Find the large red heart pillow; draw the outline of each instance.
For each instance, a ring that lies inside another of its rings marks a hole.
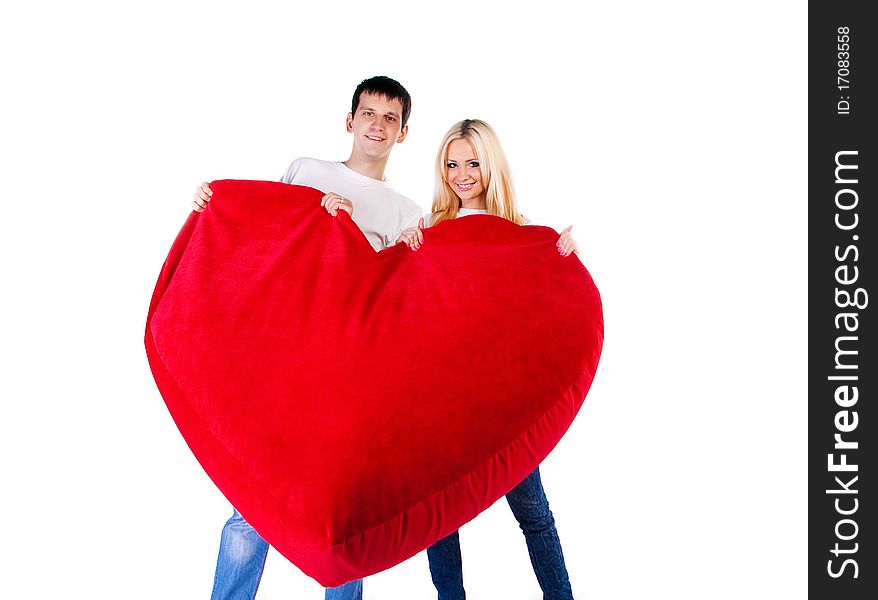
[[[206,211],[192,214],[174,243],[160,275],[148,313],[145,343],[152,372],[173,418],[201,465],[227,498],[272,546],[323,585],[333,586],[389,568],[444,537],[480,513],[517,484],[545,458],[571,424],[592,382],[602,346],[603,324],[599,293],[577,257],[560,257],[555,247],[558,234],[546,227],[517,225],[497,217],[480,215],[445,222],[424,231],[425,244],[416,253],[401,245],[376,253],[346,212],[333,219],[319,205],[321,191],[287,184],[225,180],[212,183],[213,199]]]

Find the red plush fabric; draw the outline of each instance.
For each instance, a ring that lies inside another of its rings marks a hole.
[[[178,427],[200,463],[226,497],[273,547],[324,586],[333,586],[389,568],[425,548],[475,517],[529,474],[559,441],[581,406],[597,367],[603,336],[602,305],[592,279],[576,257],[560,257],[555,247],[558,234],[546,227],[520,226],[493,216],[468,216],[425,230],[425,243],[417,253],[399,245],[377,254],[345,212],[333,219],[319,205],[321,191],[286,184],[227,180],[211,183],[214,195],[207,211],[191,215],[174,243],[158,281],[148,314],[145,344],[156,382]]]

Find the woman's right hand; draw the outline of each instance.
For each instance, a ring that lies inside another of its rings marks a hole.
[[[571,235],[572,225],[570,225],[562,231],[556,245],[559,252],[562,256],[568,256],[572,253],[579,255],[578,245]]]
[[[420,248],[423,243],[423,234],[422,230],[424,223],[423,217],[419,221],[417,226],[411,227],[403,231],[396,243],[405,243],[411,250],[416,251]]]
[[[202,212],[207,207],[207,203],[211,200],[212,193],[208,182],[203,182],[196,190],[192,204],[193,210],[197,212]]]

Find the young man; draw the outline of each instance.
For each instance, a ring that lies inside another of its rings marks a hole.
[[[354,92],[351,108],[346,120],[347,131],[354,135],[350,158],[340,163],[309,158],[295,159],[280,180],[285,183],[309,186],[325,192],[321,204],[331,216],[336,216],[339,210],[347,211],[377,252],[396,243],[403,231],[418,224],[422,209],[385,183],[384,172],[393,145],[403,141],[408,131],[407,123],[411,106],[411,97],[401,84],[387,77],[379,76],[362,81]],[[253,599],[259,584],[268,550],[268,543],[235,510],[223,529],[211,600]],[[339,587],[326,590],[325,600],[362,600],[362,580],[356,580]],[[212,193],[205,182],[196,190],[193,207],[197,212],[206,208]]]

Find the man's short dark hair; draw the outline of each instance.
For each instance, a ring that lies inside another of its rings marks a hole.
[[[380,95],[385,97],[390,100],[399,100],[402,106],[401,125],[406,126],[411,110],[411,97],[409,93],[400,83],[393,79],[385,76],[376,76],[363,80],[357,87],[353,95],[351,113],[354,114],[358,108],[360,97],[363,92]]]

